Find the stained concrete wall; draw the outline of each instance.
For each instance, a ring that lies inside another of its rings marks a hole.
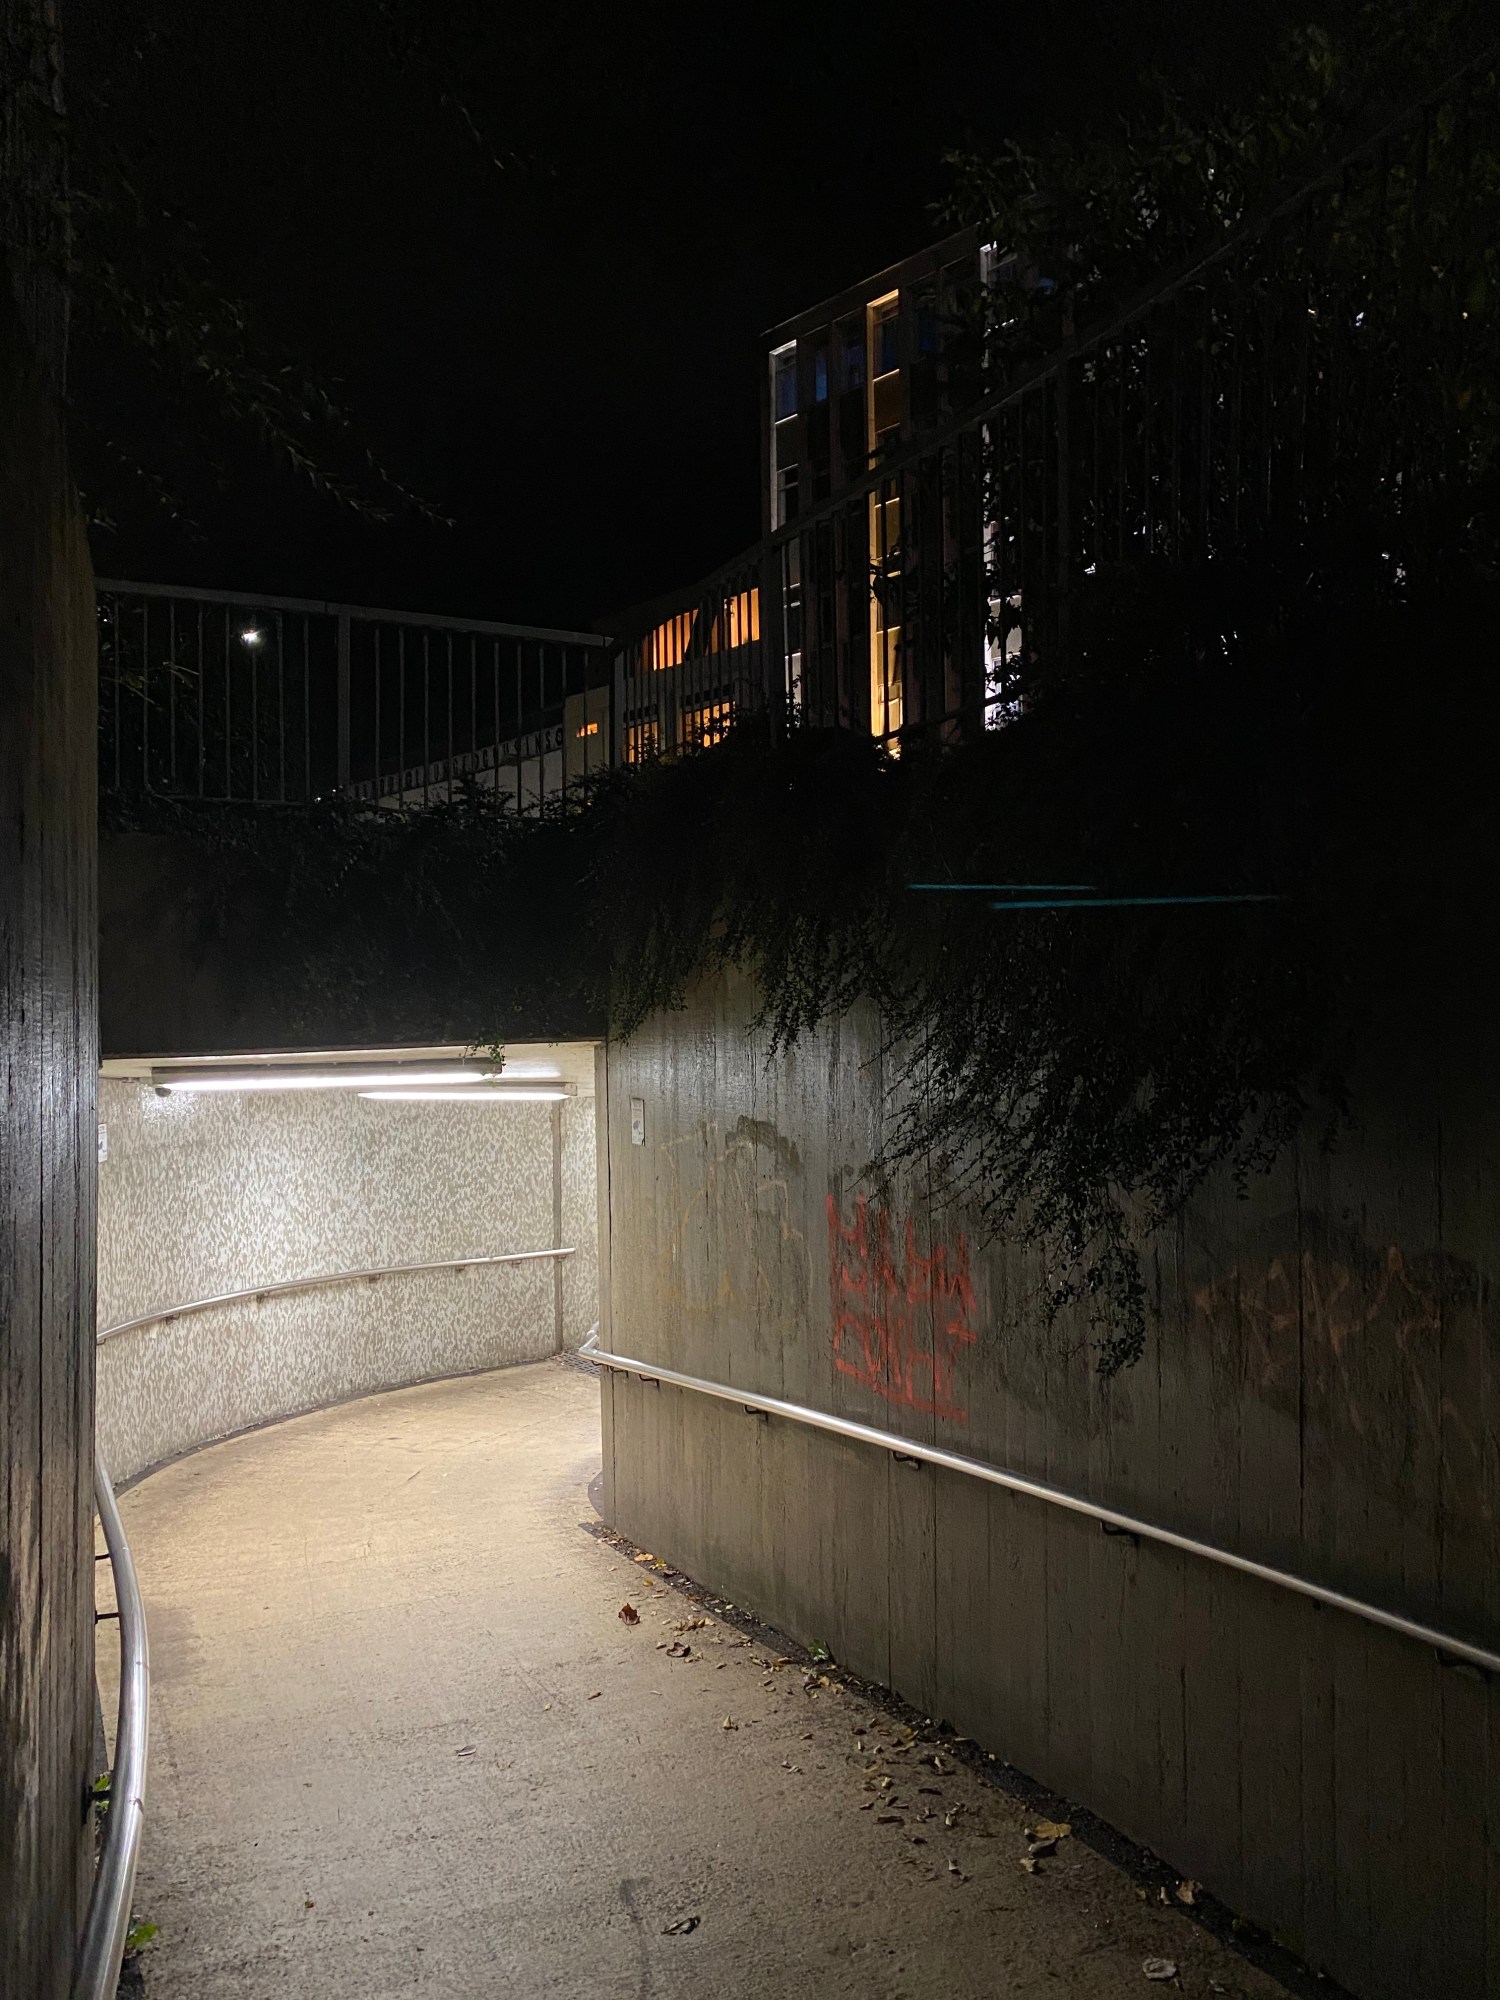
[[[122,1480],[210,1439],[378,1388],[542,1358],[582,1339],[596,1313],[597,1267],[593,1098],[583,1095],[556,1106],[370,1102],[349,1091],[159,1096],[144,1080],[106,1078],[99,1096],[108,1154],[100,1167],[99,1324],[106,1327],[158,1308],[302,1276],[448,1258],[578,1245],[575,1258],[394,1277],[225,1306],[106,1340],[99,1352],[99,1439],[115,1477]]]
[[[66,1992],[86,1893],[90,1855],[84,1798],[92,1775],[93,1635],[92,1493],[95,994],[94,760],[96,731],[92,581],[81,519],[69,484],[61,430],[38,366],[17,331],[6,274],[0,269],[0,768],[0,1364],[0,1995],[7,2000],[49,2000]]]
[[[879,1188],[864,1173],[881,1140],[886,1079],[872,1020],[850,1017],[773,1063],[748,1029],[756,996],[730,976],[608,1056],[609,1319],[616,1350],[953,1447],[1500,1647],[1500,1124],[1492,1049],[1450,1041],[1422,1067],[1395,1050],[1374,1064],[1356,1128],[1331,1154],[1309,1145],[1243,1200],[1212,1190],[1155,1256],[1150,1275],[1159,1316],[1145,1360],[1109,1383],[1098,1378],[1082,1328],[1043,1321],[1037,1260],[1007,1245],[983,1246],[966,1215],[937,1202],[920,1167]],[[1417,1645],[1202,1561],[1115,1537],[1059,1509],[688,1393],[610,1375],[603,1384],[608,1517],[631,1538],[966,1732],[1024,1771],[1089,1806],[1369,2000],[1500,1991],[1500,1691]],[[644,1112],[644,1144],[631,1143],[632,1099]]]

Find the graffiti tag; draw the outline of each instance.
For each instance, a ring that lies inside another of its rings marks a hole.
[[[975,1306],[967,1240],[961,1233],[953,1246],[938,1241],[926,1256],[919,1254],[912,1219],[905,1220],[902,1263],[898,1269],[893,1248],[893,1224],[888,1208],[857,1197],[853,1224],[846,1228],[836,1196],[827,1195],[834,1362],[839,1371],[870,1388],[886,1400],[964,1424],[968,1413],[955,1399],[954,1370],[958,1350],[975,1342]],[[930,1322],[930,1346],[920,1336]]]

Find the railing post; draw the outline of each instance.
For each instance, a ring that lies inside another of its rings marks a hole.
[[[759,563],[760,615],[763,678],[762,695],[768,713],[774,717],[786,716],[788,694],[785,637],[785,551],[767,542],[763,547]]]
[[[346,609],[338,612],[337,657],[337,788],[341,794],[347,794],[351,780],[351,689],[350,614]]]

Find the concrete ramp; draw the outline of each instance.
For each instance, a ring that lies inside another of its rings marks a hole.
[[[699,1995],[931,2000],[1106,2000],[1149,1992],[1147,1960],[1179,1968],[1169,1991],[1273,1997],[1284,1989],[1221,1948],[1181,1911],[1142,1902],[1133,1883],[1069,1835],[1029,1869],[1022,1808],[830,1673],[806,1674],[585,1530],[599,1457],[599,1388],[576,1364],[546,1363],[368,1398],[213,1446],[159,1471],[124,1497],[123,1510],[147,1601],[153,1652],[153,1753],[137,1912],[161,1927],[145,1961],[150,2000],[511,1995],[593,2000]]]

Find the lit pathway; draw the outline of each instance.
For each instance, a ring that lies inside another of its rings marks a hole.
[[[124,1496],[123,1510],[147,1600],[153,1655],[153,1756],[137,1911],[161,1927],[145,1958],[148,2000],[428,1996],[659,2000],[678,1995],[1090,2000],[1163,1991],[1279,1997],[1284,1989],[1220,1948],[1179,1912],[1142,1904],[1132,1884],[1074,1839],[1027,1875],[1021,1810],[971,1774],[918,1766],[891,1721],[856,1736],[875,1711],[847,1693],[804,1693],[800,1671],[764,1672],[764,1652],[721,1624],[688,1634],[689,1660],[661,1649],[691,1605],[582,1529],[598,1459],[598,1386],[579,1370],[545,1364],[375,1397],[226,1443],[175,1464]],[[1144,1959],[1176,1961],[1176,1985],[1149,1985]],[[892,1771],[894,1787],[876,1794],[869,1766]],[[626,1598],[642,1607],[638,1627],[617,1617]]]

